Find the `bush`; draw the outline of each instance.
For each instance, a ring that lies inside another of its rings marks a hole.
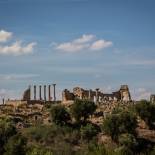
[[[4,146],[7,142],[9,138],[17,133],[15,126],[16,125],[12,122],[13,121],[7,118],[3,118],[5,119],[0,119],[0,153],[1,155],[4,151]]]
[[[18,134],[13,136],[8,140],[8,142],[5,146],[5,151],[7,151],[3,154],[6,155],[18,155],[16,154],[21,155],[25,155],[26,153],[26,138],[25,138],[22,136]]]
[[[122,146],[116,149],[114,154],[111,155],[133,155],[134,154],[130,149],[125,146]]]
[[[99,128],[91,124],[87,124],[86,126],[82,126],[80,130],[81,131],[81,135],[82,139],[90,140],[99,133],[100,129],[99,131]]]
[[[36,146],[32,146],[29,150],[26,155],[53,155],[52,151],[48,149],[42,147]]]
[[[135,139],[134,135],[130,134],[126,133],[128,134],[121,134],[119,137],[119,143],[121,146],[125,146],[126,147],[130,150],[134,151],[136,147],[138,144],[136,138]]]

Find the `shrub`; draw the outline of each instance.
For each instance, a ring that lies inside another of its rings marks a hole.
[[[136,146],[138,145],[136,138],[135,139],[134,135],[126,133],[127,134],[121,134],[119,137],[119,144],[122,146],[124,146],[130,150],[134,151]]]
[[[15,125],[12,120],[11,120],[7,118],[3,118],[5,119],[0,119],[0,154],[2,154],[4,150],[4,146],[7,142],[9,138],[17,133],[15,126]]]
[[[48,149],[41,147],[37,146],[33,146],[28,150],[26,155],[53,155],[52,151]]]
[[[100,130],[99,129],[99,128],[89,123],[90,124],[85,125],[87,126],[82,126],[80,130],[81,131],[81,135],[82,139],[91,140],[93,137],[97,135]]]
[[[18,155],[16,154],[21,155],[25,155],[26,153],[26,138],[25,138],[19,134],[12,136],[8,141],[8,142],[5,146],[5,151],[7,151],[3,154],[6,155]]]

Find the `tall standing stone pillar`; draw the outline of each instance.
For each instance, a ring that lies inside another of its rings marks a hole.
[[[39,87],[39,99],[42,100],[42,95],[41,92],[42,94],[41,88],[41,84]]]
[[[48,86],[48,91],[49,101],[51,101],[51,85]]]
[[[46,102],[46,85],[44,85],[44,99]]]
[[[56,84],[53,84],[53,89],[54,97],[54,101],[56,101],[56,92],[55,88]]]
[[[3,100],[3,106],[5,103],[5,99],[3,97],[2,102]]]
[[[30,84],[28,90],[29,88],[29,100],[31,100],[31,86]]]
[[[88,96],[89,100],[91,100],[91,90],[90,88]]]
[[[97,88],[96,91],[96,103],[100,102],[99,101],[99,97],[98,92],[99,94],[99,88]]]
[[[34,100],[36,100],[36,85],[34,85]]]

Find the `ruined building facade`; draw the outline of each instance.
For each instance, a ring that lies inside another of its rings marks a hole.
[[[151,103],[155,103],[155,94],[152,94],[150,97],[150,101]]]
[[[53,97],[51,94],[51,85],[39,85],[38,88],[35,84],[33,87],[29,86],[30,87],[26,90],[24,92],[22,100],[25,101],[33,101],[31,100],[36,101],[56,101],[56,89],[55,91],[56,84],[52,84],[53,86]],[[33,95],[32,93],[33,90]],[[42,93],[43,90],[43,95]],[[37,93],[38,91],[38,95]]]
[[[80,99],[86,99],[97,102],[103,102],[116,100],[114,101],[124,101],[126,102],[131,101],[131,97],[130,92],[128,86],[129,85],[122,85],[118,91],[114,92],[110,93],[112,94],[107,94],[100,91],[98,88],[94,90],[86,90],[82,88],[78,87],[73,88],[73,92],[68,91],[70,90],[65,89],[62,93],[62,101],[64,102],[74,100],[77,98]]]

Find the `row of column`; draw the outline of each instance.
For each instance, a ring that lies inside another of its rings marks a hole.
[[[51,85],[48,85],[48,100],[51,101],[51,100],[56,101],[56,84],[52,84],[53,88],[53,97],[52,99],[51,92]],[[43,87],[44,93],[44,98],[42,98],[42,87],[40,84],[39,86],[39,100],[43,100],[47,101],[47,97],[46,99],[47,95],[47,91],[46,93],[47,87],[45,84]],[[36,90],[37,92],[37,87],[38,86],[34,85],[34,100],[37,100],[36,93],[37,95]]]
[[[96,88],[95,95],[96,99],[95,97],[95,102],[98,103],[99,101],[99,88]],[[92,90],[90,89],[89,92],[88,97],[91,101],[91,94]]]

